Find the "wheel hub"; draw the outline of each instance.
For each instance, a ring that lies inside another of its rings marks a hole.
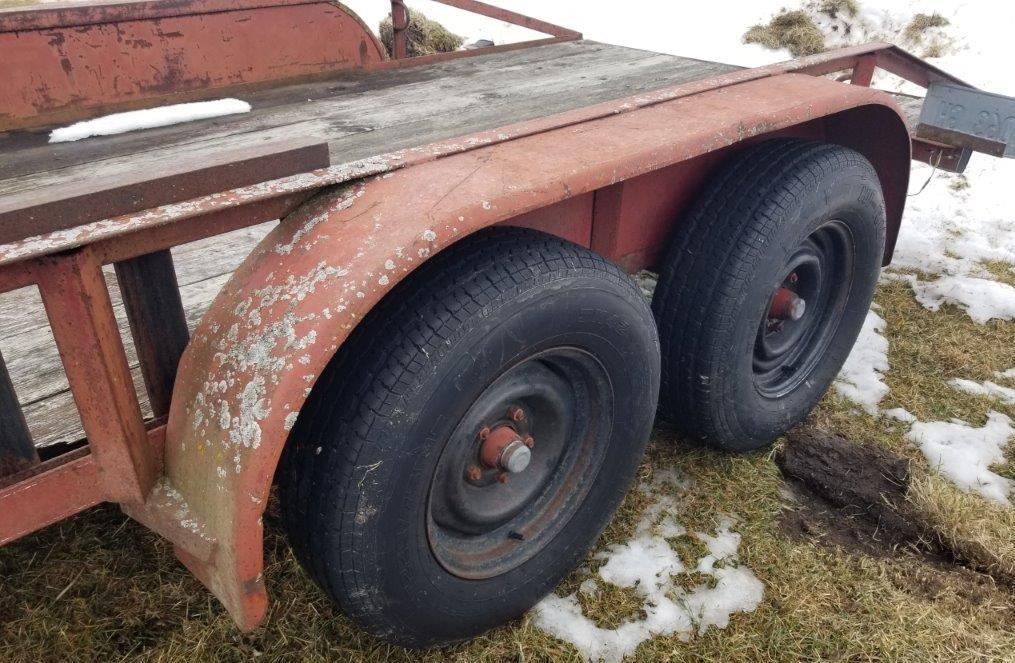
[[[850,288],[849,274],[852,268],[853,244],[848,228],[842,222],[833,220],[816,229],[791,254],[784,268],[782,280],[774,288],[755,342],[753,363],[755,384],[760,393],[772,399],[784,396],[801,384],[820,362],[837,328]]]
[[[531,447],[535,445],[533,438],[529,437],[523,439],[513,427],[506,425],[496,427],[491,431],[485,427],[480,436],[483,441],[480,450],[480,458],[487,467],[512,474],[520,473],[528,467],[532,459]]]
[[[608,383],[599,364],[587,354],[571,349],[558,349],[526,361],[505,373],[481,394],[459,423],[436,467],[428,505],[428,529],[432,551],[444,567],[462,578],[490,577],[518,565],[536,553],[571,516],[596,475],[603,451],[601,435],[607,433],[613,405]]]

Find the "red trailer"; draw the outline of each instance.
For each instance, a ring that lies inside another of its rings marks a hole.
[[[0,12],[0,293],[37,285],[86,439],[40,450],[16,383],[0,360],[0,545],[100,503],[109,501],[174,544],[178,557],[218,598],[243,630],[256,628],[266,614],[261,516],[276,483],[285,526],[298,559],[324,592],[366,629],[406,646],[428,646],[466,638],[522,613],[557,584],[599,536],[631,483],[658,410],[686,434],[732,452],[765,447],[806,415],[831,383],[858,335],[882,265],[889,264],[902,217],[912,157],[955,172],[963,168],[973,142],[942,129],[930,140],[915,136],[922,101],[869,88],[879,67],[923,86],[965,84],[891,45],[873,44],[751,69],[588,42],[572,31],[472,0],[440,0],[445,4],[544,32],[542,40],[405,59],[406,9],[394,1],[394,58],[347,7],[323,0],[169,0],[58,6]],[[191,330],[173,263],[173,248],[272,220],[278,223],[241,263]],[[250,113],[66,143],[48,143],[52,127],[109,113],[231,96],[250,102]],[[660,273],[651,308],[628,275],[645,268]],[[119,329],[103,267],[112,265],[130,334]],[[135,353],[144,385],[135,389],[126,347]]]

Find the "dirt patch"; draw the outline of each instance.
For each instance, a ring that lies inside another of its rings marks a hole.
[[[906,550],[933,560],[941,557],[912,536],[910,532],[890,527],[876,517],[872,517],[867,510],[852,505],[838,506],[825,499],[801,481],[787,478],[784,495],[790,505],[780,516],[779,526],[782,533],[793,540],[804,540],[838,547],[850,553],[868,555],[874,557],[892,557]]]
[[[974,603],[985,593],[987,585],[1012,587],[1012,577],[1008,567],[996,552],[987,553],[1003,546],[947,531],[941,525],[947,518],[931,518],[921,505],[928,500],[919,500],[926,482],[913,480],[909,461],[875,446],[857,443],[837,435],[816,430],[802,429],[791,433],[776,455],[776,461],[785,479],[784,497],[789,504],[780,517],[780,531],[789,538],[836,546],[848,552],[881,558],[908,555],[926,564],[914,567],[906,573],[905,588],[927,598],[935,598],[943,592],[958,593]]]
[[[908,515],[906,496],[910,480],[909,462],[875,446],[854,443],[840,436],[814,431],[802,430],[791,433],[775,459],[783,474],[798,486],[798,492],[806,497],[806,492],[826,503],[835,512],[854,525],[847,527],[876,547],[889,546],[893,548],[904,543],[921,539],[921,529]],[[865,528],[869,530],[866,537],[859,531]]]

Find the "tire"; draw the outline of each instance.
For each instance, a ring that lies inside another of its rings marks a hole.
[[[354,331],[313,390],[293,430],[281,464],[279,480],[283,521],[297,557],[322,590],[367,631],[400,645],[417,648],[443,645],[466,639],[521,615],[551,590],[576,565],[607,525],[634,477],[650,433],[659,394],[659,341],[651,311],[636,285],[618,268],[583,248],[534,231],[502,228],[483,231],[439,253],[385,298]],[[531,463],[516,474],[507,469],[527,451]],[[482,462],[492,448],[492,464]]]
[[[738,452],[763,448],[806,418],[836,377],[857,338],[873,298],[885,246],[885,208],[877,174],[863,155],[843,147],[793,139],[777,139],[758,144],[737,155],[707,186],[677,230],[665,257],[653,302],[662,348],[661,414],[688,436],[724,450]]]

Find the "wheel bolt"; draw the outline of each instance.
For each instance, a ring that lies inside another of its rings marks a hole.
[[[796,283],[798,280],[798,275],[794,272],[788,276],[788,279],[789,283]]]
[[[466,475],[469,480],[474,482],[479,481],[482,477],[482,470],[478,466],[474,465],[470,465],[466,471]]]
[[[533,437],[532,436],[528,436],[524,439],[524,443],[526,447],[530,448],[530,449],[534,447],[535,442]]]
[[[489,427],[484,427],[479,431],[479,436],[480,440],[486,440],[489,436],[491,431],[490,431]]]
[[[509,410],[509,415],[512,420],[516,422],[522,422],[525,418],[525,412],[521,407],[515,406]]]
[[[508,474],[506,473],[499,473],[497,476],[497,481],[502,484],[506,484],[508,481]]]

